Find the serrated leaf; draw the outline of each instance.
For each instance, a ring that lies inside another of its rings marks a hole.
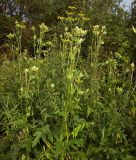
[[[50,135],[50,130],[49,125],[44,125],[46,126],[42,126],[41,128],[38,128],[34,134],[34,135],[36,138],[34,140],[32,144],[32,148],[36,146],[39,142],[41,138],[45,140],[47,137],[49,133]]]

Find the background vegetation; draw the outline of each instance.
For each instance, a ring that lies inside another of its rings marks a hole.
[[[121,5],[121,0],[54,0],[49,1],[43,0],[2,0],[0,3],[0,114],[0,159],[5,160],[107,160],[136,160],[136,99],[136,75],[135,71],[136,57],[136,0],[132,1],[131,7],[127,12]]]

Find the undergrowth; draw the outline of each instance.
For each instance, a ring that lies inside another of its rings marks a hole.
[[[136,134],[134,131],[136,128],[136,124],[135,120],[136,116],[136,96],[135,91],[136,85],[133,77],[135,69],[134,63],[124,54],[119,52],[113,53],[107,57],[102,55],[101,48],[104,43],[104,39],[106,32],[106,27],[97,25],[89,30],[83,29],[83,23],[89,19],[80,14],[80,17],[76,18],[68,13],[68,17],[59,17],[64,27],[64,33],[50,41],[45,41],[45,37],[49,30],[47,26],[43,23],[39,25],[39,29],[32,27],[33,37],[33,44],[34,56],[30,56],[27,50],[22,51],[21,44],[22,31],[26,28],[23,23],[16,22],[16,28],[13,34],[7,35],[10,41],[11,53],[14,61],[5,60],[0,68],[0,118],[1,135],[0,150],[0,159],[7,160],[46,160],[107,160],[134,160],[136,157],[135,153],[136,151]],[[88,46],[89,50],[88,57],[84,58],[81,54],[82,44],[86,38],[88,33],[91,33],[91,46]],[[45,45],[47,50],[42,50]],[[80,21],[79,18],[84,20]]]

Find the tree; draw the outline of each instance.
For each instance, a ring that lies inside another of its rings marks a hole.
[[[132,4],[131,5],[131,25],[136,26],[136,0],[133,0]]]
[[[130,13],[130,17],[128,22],[129,32],[129,38],[130,48],[131,56],[133,60],[135,63],[136,65],[136,53],[135,55],[136,51],[136,34],[134,34],[134,32],[132,30],[133,25],[135,28],[136,26],[136,0],[132,0],[134,1],[131,3]]]
[[[90,6],[91,6],[90,10],[91,24],[92,26],[97,25],[105,25],[107,29],[107,34],[105,44],[105,48],[103,48],[107,51],[109,51],[109,50],[114,52],[118,50],[120,47],[121,43],[123,43],[124,42],[126,38],[125,36],[126,18],[127,18],[126,15],[127,14],[121,6],[120,3],[121,5],[122,0],[92,0]]]

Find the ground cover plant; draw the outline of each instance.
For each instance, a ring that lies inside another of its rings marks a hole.
[[[0,121],[1,132],[0,153],[0,159],[7,160],[88,160],[132,160],[136,159],[136,133],[134,132],[136,128],[136,93],[135,91],[136,85],[134,77],[135,67],[134,63],[127,55],[122,52],[123,48],[114,53],[109,52],[108,56],[103,55],[102,50],[107,32],[106,27],[102,25],[95,25],[88,28],[84,28],[84,24],[89,20],[82,13],[75,17],[75,13],[67,12],[67,17],[58,17],[63,31],[61,35],[57,36],[57,34],[51,39],[47,41],[46,37],[50,30],[44,23],[40,24],[38,28],[31,27],[33,34],[33,53],[30,54],[27,49],[22,50],[22,40],[23,32],[26,27],[24,23],[20,23],[16,21],[14,33],[8,35],[12,60],[5,60],[0,67],[1,76],[0,77]],[[88,54],[85,58],[81,53],[82,49],[82,45],[87,39],[91,40],[87,47]],[[71,6],[68,8],[73,10],[76,8]],[[134,35],[136,31],[133,26]],[[87,38],[89,34],[92,38]],[[44,45],[47,48],[44,50]]]

